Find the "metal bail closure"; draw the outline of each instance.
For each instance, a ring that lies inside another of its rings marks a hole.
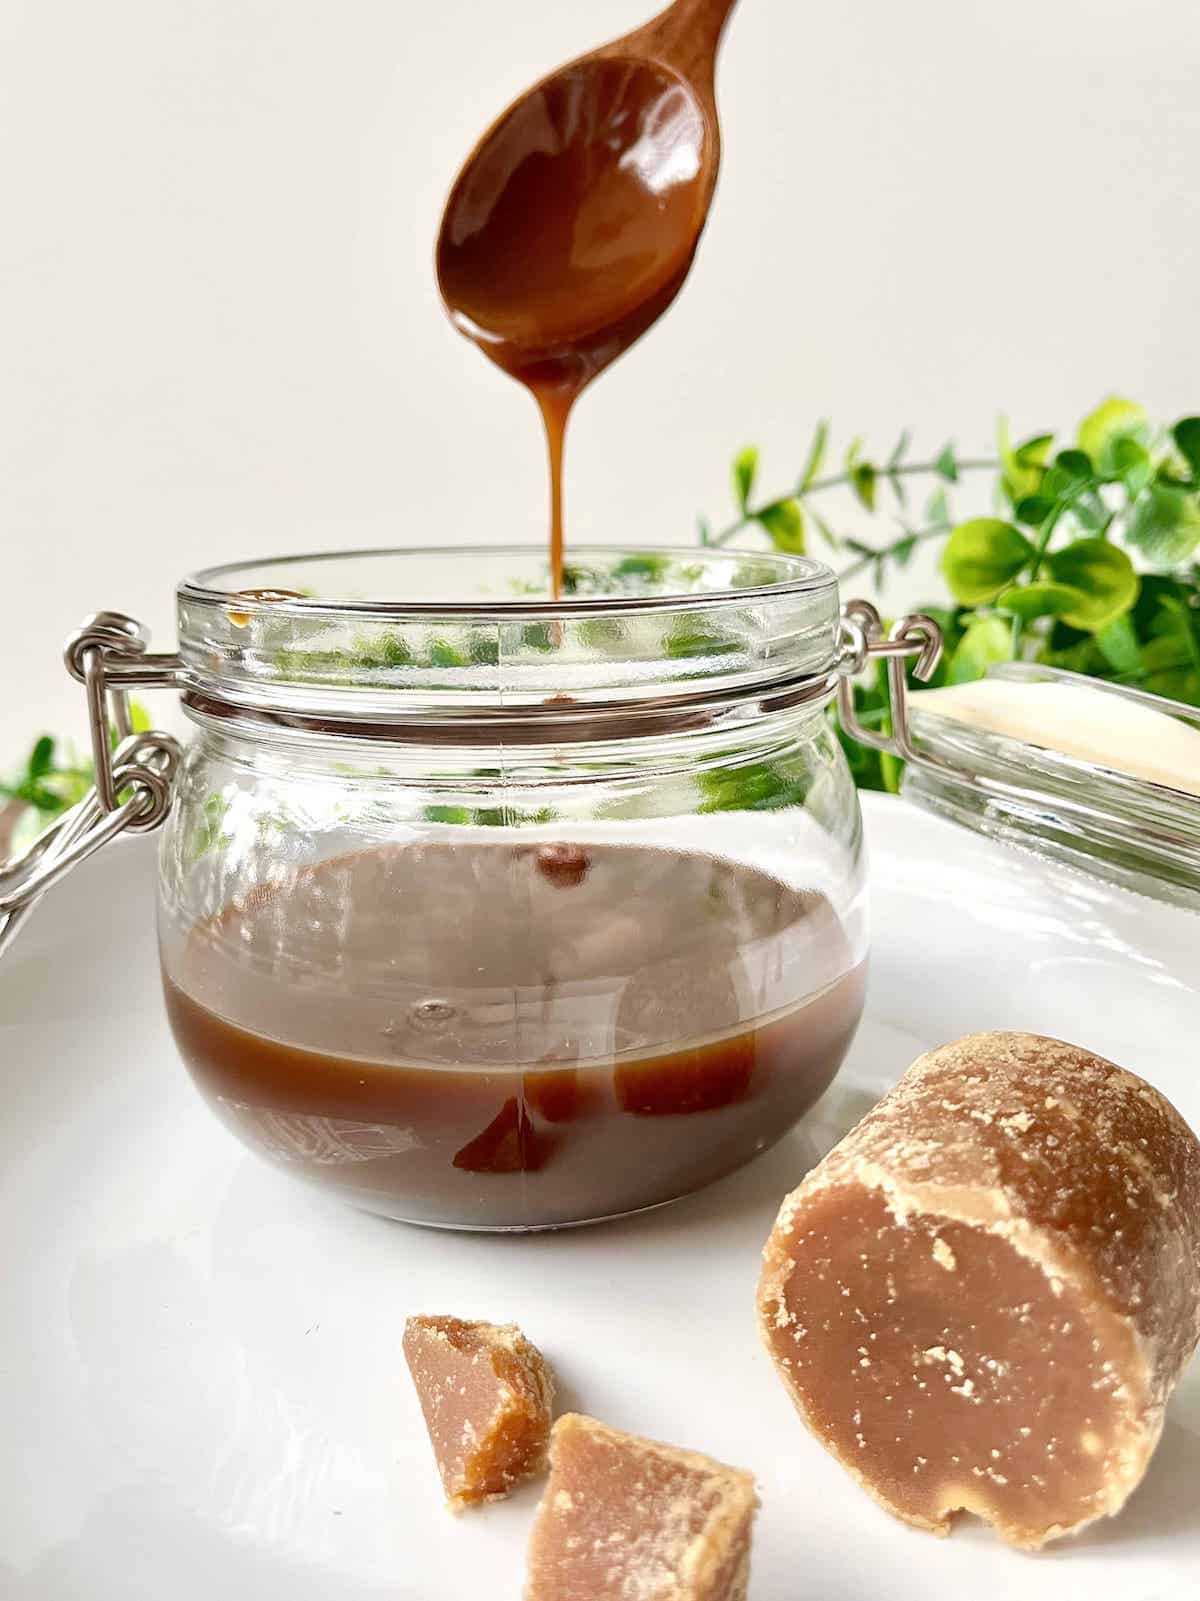
[[[132,686],[167,687],[179,682],[180,658],[147,653],[148,633],[138,622],[118,612],[94,613],[66,643],[66,668],[85,688],[96,782],[75,806],[58,817],[23,853],[0,865],[0,956],[8,948],[25,916],[42,895],[77,864],[123,832],[144,833],[160,827],[172,805],[171,785],[181,757],[180,743],[164,731],[133,732],[128,695]]]
[[[922,759],[912,743],[908,721],[906,662],[914,656],[913,674],[923,683],[932,677],[941,655],[943,642],[940,626],[924,613],[911,613],[897,620],[885,636],[880,616],[875,607],[865,600],[851,600],[842,608],[842,647],[839,661],[838,710],[843,731],[856,742],[910,761]],[[872,658],[886,658],[891,712],[892,734],[866,728],[859,722],[854,705],[853,680]]]

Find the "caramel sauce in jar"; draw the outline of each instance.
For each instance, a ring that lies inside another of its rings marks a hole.
[[[623,1214],[679,1197],[737,1168],[788,1130],[830,1083],[852,1038],[863,1005],[864,973],[828,900],[744,863],[653,846],[567,842],[553,844],[417,843],[374,847],[297,870],[285,886],[266,886],[192,928],[165,964],[168,1013],[181,1053],[202,1093],[238,1136],[267,1159],[370,1210],[411,1221],[474,1228],[539,1228]]]

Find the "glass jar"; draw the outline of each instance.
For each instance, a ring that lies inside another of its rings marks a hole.
[[[388,1217],[455,1228],[530,1229],[594,1221],[671,1201],[736,1169],[787,1132],[829,1085],[852,1039],[863,1005],[867,938],[861,827],[856,792],[825,707],[872,648],[891,656],[894,670],[931,640],[907,619],[881,641],[868,614],[841,618],[834,574],[806,558],[713,551],[575,551],[560,600],[550,599],[542,550],[374,552],[287,559],[207,570],[178,588],[179,655],[150,658],[127,618],[101,613],[68,646],[68,665],[88,686],[99,777],[91,813],[48,838],[24,899],[121,826],[150,827],[163,819],[158,923],[167,1012],[182,1056],[205,1100],[240,1140],[286,1171]],[[128,734],[124,698],[130,685],[173,682],[196,733],[180,763],[167,736]],[[126,738],[109,763],[105,695]],[[17,900],[0,874],[0,931]]]
[[[940,715],[936,696],[928,703],[919,697],[910,704],[914,749],[901,785],[905,798],[947,820],[1108,883],[1190,909],[1200,909],[1200,796],[1056,747],[1051,742]],[[1067,685],[1115,704],[1200,729],[1198,708],[1137,689],[1033,663],[1002,663],[989,668],[987,678],[1020,685]],[[1155,735],[1146,734],[1152,756]]]

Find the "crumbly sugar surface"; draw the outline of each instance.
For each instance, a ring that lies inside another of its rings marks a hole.
[[[555,1424],[551,1452],[551,1473],[531,1536],[526,1601],[744,1601],[748,1583],[752,1523],[757,1506],[752,1476],[702,1455],[616,1431],[589,1418],[569,1414]]]

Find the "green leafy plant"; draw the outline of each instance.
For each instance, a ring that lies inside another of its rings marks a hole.
[[[84,758],[71,741],[59,741],[53,736],[44,734],[38,738],[19,772],[7,781],[0,780],[0,858],[16,843],[33,838],[60,814],[78,803],[94,782],[94,768],[90,755]],[[130,707],[132,725],[136,732],[146,731],[150,725],[146,710],[134,701]],[[115,730],[111,736],[115,747]]]
[[[1007,660],[1034,660],[1200,705],[1200,417],[1188,416],[1169,427],[1156,426],[1141,405],[1113,396],[1085,417],[1072,440],[1041,432],[1014,445],[1003,422],[995,456],[966,459],[949,443],[933,457],[912,461],[906,432],[885,459],[875,459],[857,438],[845,450],[839,471],[823,473],[831,434],[827,422],[818,423],[798,475],[782,496],[756,497],[758,453],[752,446],[736,455],[732,472],[736,516],[717,532],[701,519],[700,543],[716,547],[754,529],[785,554],[805,551],[809,529],[840,563],[841,584],[866,575],[884,592],[924,543],[941,542],[941,575],[949,595],[936,605],[913,597],[895,610],[934,613],[943,627],[947,647],[933,683],[959,683],[983,676],[990,665]],[[837,489],[849,494],[861,515],[879,520],[885,489],[897,529],[883,542],[836,529],[824,498]],[[844,741],[856,780],[863,788],[898,788],[900,763]],[[994,512],[960,521],[953,516],[951,497],[965,477],[991,476]],[[886,727],[888,704],[882,670],[855,688],[859,716],[869,725]],[[920,516],[912,516],[909,499],[922,479],[928,488]]]
[[[932,455],[914,459],[907,430],[885,457],[869,454],[861,436],[850,441],[837,468],[828,471],[831,429],[818,422],[794,479],[773,495],[759,493],[760,455],[754,446],[739,451],[732,465],[734,515],[719,530],[700,518],[699,543],[716,548],[754,531],[785,554],[805,553],[811,533],[838,568],[844,596],[856,578],[869,577],[881,593],[893,588],[920,546],[941,542],[940,570],[947,593],[937,600],[910,594],[894,611],[924,610],[940,621],[946,645],[933,685],[970,682],[1002,660],[1034,660],[1200,706],[1200,415],[1157,426],[1139,404],[1113,396],[1087,415],[1071,439],[1043,431],[1014,444],[1002,422],[994,455],[965,457],[949,442]],[[16,775],[0,785],[0,854],[17,831],[30,836],[79,799],[92,781],[92,765],[67,744],[43,734]],[[418,651],[393,632],[359,638],[352,651],[277,651],[279,674],[296,682],[325,682],[350,668],[458,667],[496,662],[496,641],[484,636],[430,640]],[[569,594],[637,592],[666,578],[666,557],[632,554],[607,571],[568,565],[563,586]],[[901,763],[842,739],[855,779],[863,788],[897,789]],[[737,648],[717,633],[691,622],[678,624],[663,645],[671,658],[705,657]],[[858,715],[866,725],[888,729],[888,696],[879,668],[855,689]],[[991,480],[992,512],[959,520],[951,503],[967,480]],[[580,625],[579,639],[596,650],[621,644],[620,628],[600,617]],[[790,780],[749,772],[758,805],[778,804]],[[553,645],[546,623],[530,623],[519,641],[527,651],[549,651]],[[223,838],[223,816],[213,809],[194,843],[201,850]],[[839,491],[853,508],[854,527],[829,509]],[[884,539],[864,538],[861,523],[877,526],[886,516],[894,523]],[[733,803],[719,784],[704,796],[712,810]]]

